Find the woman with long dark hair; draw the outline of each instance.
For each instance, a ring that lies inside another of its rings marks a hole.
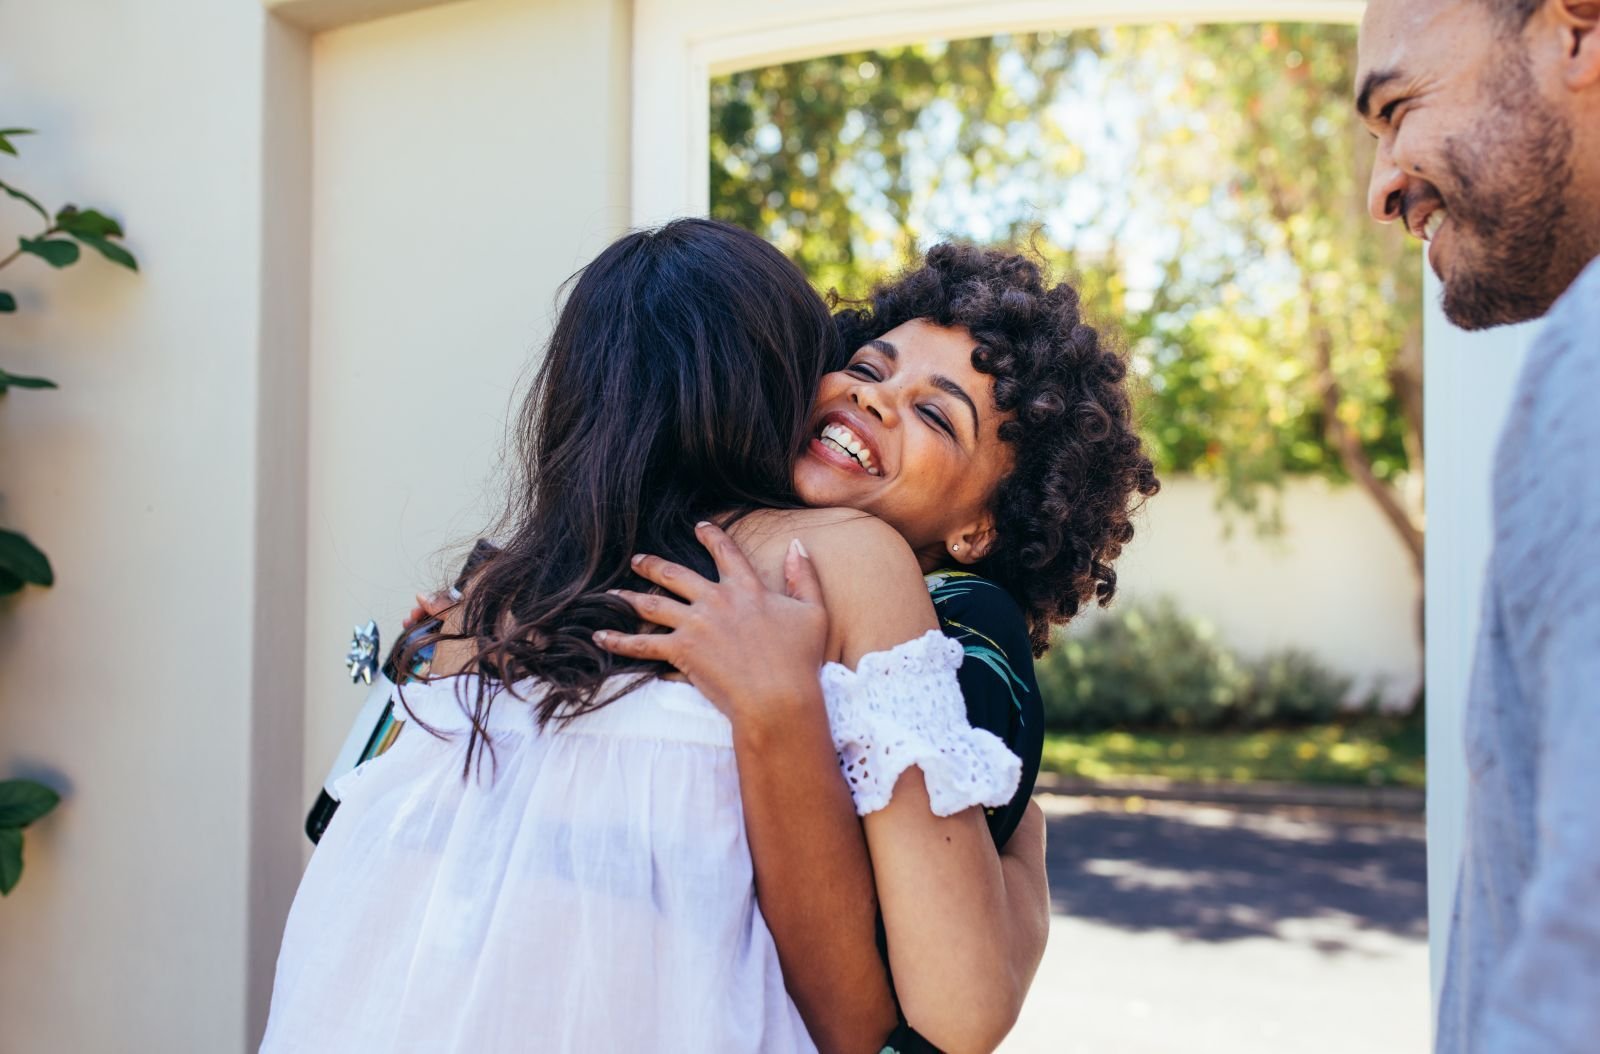
[[[789,743],[798,768],[855,759],[851,782],[814,783],[821,798],[871,813],[888,868],[917,859],[930,865],[930,898],[967,904],[972,920],[953,920],[960,957],[979,963],[1010,961],[990,938],[1011,907],[981,811],[1012,801],[1021,765],[997,738],[966,723],[955,674],[962,652],[941,634],[915,557],[895,529],[861,515],[798,508],[791,468],[812,440],[811,403],[840,339],[823,305],[792,265],[754,236],[711,221],[683,221],[618,240],[572,285],[521,422],[523,481],[511,496],[499,554],[473,578],[435,643],[434,679],[403,690],[410,728],[389,752],[344,779],[340,810],[308,867],[285,932],[264,1051],[811,1050],[814,1044],[785,988],[774,943],[757,908],[730,723],[695,686],[654,660],[614,655],[595,640],[638,627],[632,603],[612,590],[647,588],[645,551],[704,577],[712,573],[710,520],[730,531],[753,575],[771,586],[788,580],[795,604],[779,617],[806,624],[803,647],[753,659],[748,681],[767,699],[774,676],[815,692],[818,668],[833,732]],[[841,972],[884,991],[888,982],[871,954],[845,948]],[[960,825],[933,826],[895,802],[907,771],[917,774],[912,804]]]

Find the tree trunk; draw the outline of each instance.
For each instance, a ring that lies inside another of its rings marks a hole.
[[[1312,328],[1319,388],[1329,442],[1339,454],[1343,467],[1369,495],[1405,545],[1420,582],[1424,571],[1424,533],[1391,486],[1377,477],[1358,435],[1346,425],[1339,415],[1342,393],[1332,367],[1332,336],[1314,317]]]

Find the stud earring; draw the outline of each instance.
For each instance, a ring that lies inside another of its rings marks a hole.
[[[953,543],[950,548],[951,548],[952,554],[960,549],[960,543]]]

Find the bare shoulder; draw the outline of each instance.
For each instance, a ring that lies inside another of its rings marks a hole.
[[[799,538],[823,577],[842,578],[856,571],[868,571],[867,578],[886,577],[922,582],[915,557],[903,537],[888,524],[867,513],[843,507],[793,510],[765,510],[753,514],[734,528],[735,538],[759,565],[774,557],[779,565],[790,541]]]
[[[756,515],[738,537],[758,567],[775,565],[781,569],[782,557],[791,539],[800,539],[818,573],[833,629],[835,656],[852,667],[862,655],[888,648],[938,627],[937,619],[915,556],[902,536],[885,522],[854,509],[770,510]]]

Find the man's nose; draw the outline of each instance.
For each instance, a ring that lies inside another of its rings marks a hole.
[[[1407,180],[1406,173],[1395,163],[1385,150],[1380,150],[1374,165],[1369,186],[1368,201],[1369,214],[1379,223],[1390,223],[1402,218],[1402,206]]]

